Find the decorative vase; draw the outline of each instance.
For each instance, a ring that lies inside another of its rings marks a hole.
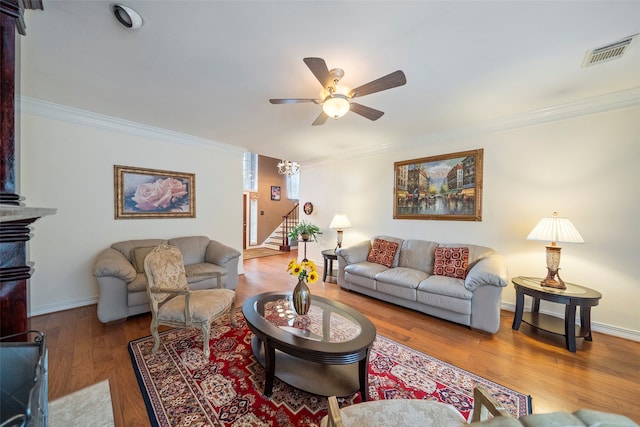
[[[308,233],[301,233],[301,235],[300,235],[303,241],[307,242],[308,240],[309,242],[310,236]]]
[[[311,302],[311,297],[310,290],[304,280],[299,280],[292,293],[293,305],[295,310],[298,315],[306,315],[309,310]]]

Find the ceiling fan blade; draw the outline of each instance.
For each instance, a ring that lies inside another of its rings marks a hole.
[[[358,87],[352,90],[349,95],[352,98],[358,96],[362,96],[400,86],[406,84],[406,75],[400,70],[399,70],[392,73]]]
[[[374,121],[380,118],[384,113],[384,112],[368,107],[362,105],[357,103],[351,102],[350,105],[350,110],[355,113],[360,115],[370,120]]]
[[[288,104],[299,103],[312,102],[316,104],[320,104],[322,101],[318,99],[314,99],[306,98],[302,99],[298,98],[290,98],[288,99],[269,99],[269,102],[273,104]]]
[[[328,89],[330,87],[335,91],[334,83],[325,61],[322,58],[308,57],[303,59],[303,60],[308,67],[323,87],[324,89]]]
[[[322,125],[325,123],[329,116],[322,111],[320,114],[312,124],[312,126]]]

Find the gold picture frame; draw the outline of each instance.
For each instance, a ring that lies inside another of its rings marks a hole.
[[[483,158],[483,149],[477,149],[398,162],[394,162],[394,200],[393,219],[399,219],[482,221]]]
[[[196,214],[195,203],[195,174],[163,170],[114,165],[114,199],[115,219],[183,218],[195,218]]]

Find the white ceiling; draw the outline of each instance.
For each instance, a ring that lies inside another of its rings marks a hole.
[[[21,81],[19,90],[22,95],[242,147],[261,154],[303,162],[319,160],[327,156],[370,151],[381,146],[419,140],[460,127],[555,107],[618,91],[640,88],[640,40],[636,38],[623,58],[586,68],[581,67],[586,51],[640,32],[640,1],[268,1],[122,0],[143,16],[143,26],[134,32],[123,27],[110,12],[110,2],[99,0],[72,1],[44,0],[44,11],[26,12],[27,36],[21,39]],[[303,62],[303,57],[323,57],[329,68],[342,68],[346,73],[341,83],[353,88],[401,68],[407,76],[407,85],[359,98],[359,103],[386,112],[377,122],[352,113],[321,126],[310,126],[322,109],[314,104],[271,105],[268,98],[317,98],[322,87]]]

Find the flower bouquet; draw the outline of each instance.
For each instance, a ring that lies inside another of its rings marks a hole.
[[[292,293],[292,300],[294,308],[297,314],[304,315],[308,313],[311,301],[310,291],[306,283],[314,284],[317,281],[318,275],[314,261],[304,260],[299,264],[295,258],[288,263],[287,272],[292,275],[298,277],[298,282]]]

